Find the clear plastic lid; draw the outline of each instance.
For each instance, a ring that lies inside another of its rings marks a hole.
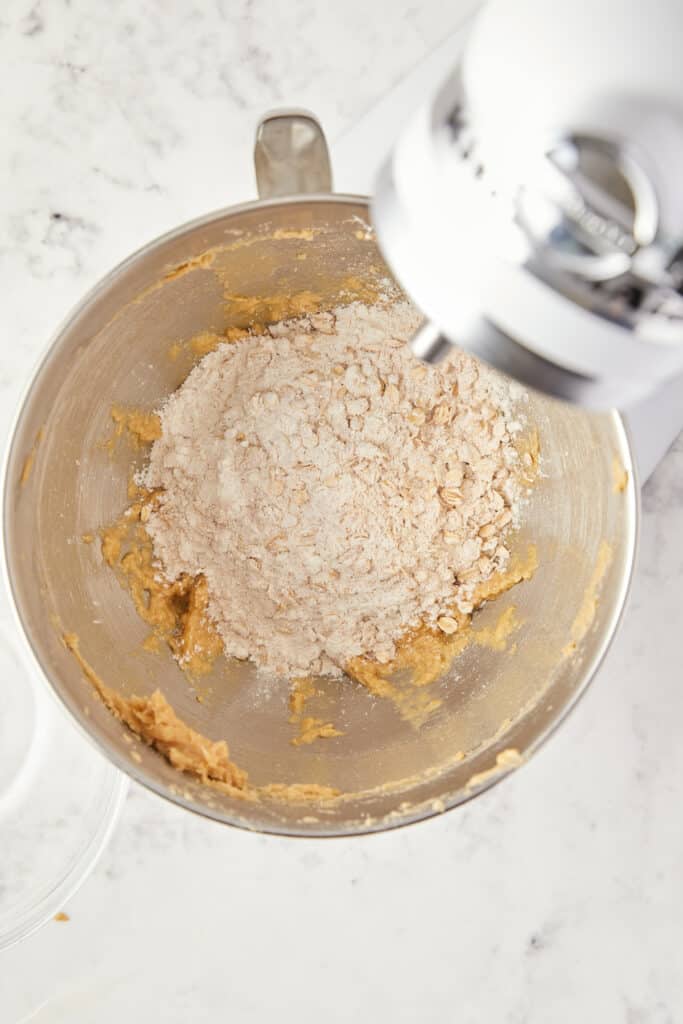
[[[87,877],[105,846],[118,817],[127,790],[128,780],[85,740],[43,687],[15,656],[13,639],[6,619],[0,623],[2,634],[0,645],[0,877],[0,950],[23,938],[54,916]]]

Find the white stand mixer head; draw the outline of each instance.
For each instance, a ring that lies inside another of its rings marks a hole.
[[[421,357],[434,362],[447,351],[442,334],[531,386],[587,406],[625,405],[683,370],[683,202],[677,182],[683,163],[683,69],[674,58],[674,43],[683,37],[683,9],[673,0],[647,5],[631,2],[545,4],[540,0],[493,1],[479,17],[459,68],[431,102],[419,111],[399,140],[378,181],[373,216],[383,253],[404,287],[436,327],[419,336],[414,346]]]

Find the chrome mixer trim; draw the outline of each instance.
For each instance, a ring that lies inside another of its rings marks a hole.
[[[437,134],[446,135],[452,153],[482,190],[499,200],[499,210],[518,228],[525,241],[528,256],[519,263],[521,269],[569,301],[648,342],[683,345],[683,238],[669,238],[661,221],[657,186],[637,145],[617,137],[602,138],[588,132],[565,130],[539,142],[532,179],[524,182],[495,182],[482,151],[459,75],[451,82],[456,101],[435,129]],[[585,163],[597,178],[586,172]]]

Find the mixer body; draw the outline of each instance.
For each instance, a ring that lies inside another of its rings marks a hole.
[[[382,255],[431,323],[415,338],[414,351],[427,361],[438,361],[455,342],[532,387],[587,407],[625,406],[683,371],[683,111],[683,69],[675,53],[683,34],[683,8],[674,0],[644,5],[636,0],[547,4],[540,0],[493,0],[478,17],[459,66],[431,101],[423,105],[405,129],[379,176],[372,211]]]

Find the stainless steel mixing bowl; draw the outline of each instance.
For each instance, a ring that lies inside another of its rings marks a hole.
[[[147,630],[110,570],[103,565],[97,544],[82,544],[81,536],[113,521],[126,505],[131,460],[144,458],[123,441],[110,453],[99,443],[110,434],[112,403],[152,410],[184,380],[193,358],[186,348],[175,361],[168,356],[171,344],[208,328],[218,330],[249,321],[263,300],[310,292],[330,306],[388,273],[367,230],[367,200],[354,196],[315,194],[261,201],[210,214],[153,242],[113,271],[89,294],[58,333],[37,372],[19,414],[6,465],[4,500],[4,541],[8,576],[20,622],[42,673],[85,732],[113,762],[144,785],[183,806],[230,824],[293,835],[355,834],[413,821],[456,805],[487,787],[535,750],[586,688],[613,637],[626,597],[636,544],[637,498],[630,448],[619,414],[593,415],[532,395],[529,411],[539,430],[544,473],[533,490],[517,547],[535,542],[540,566],[532,578],[478,613],[479,623],[494,622],[513,603],[521,621],[512,651],[470,646],[434,689],[442,705],[419,730],[401,718],[394,707],[350,680],[325,683],[327,707],[344,736],[294,748],[287,710],[288,685],[283,680],[258,678],[248,663],[219,663],[207,682],[212,693],[200,704],[170,655],[141,650]],[[134,761],[126,731],[102,705],[60,639],[62,629],[78,633],[83,654],[108,684],[127,694],[148,694],[159,686],[182,718],[209,737],[228,741],[232,758],[247,770],[254,784],[313,781],[339,788],[346,796],[323,805],[241,801],[213,791],[176,772],[155,750],[143,746]],[[577,618],[591,619],[595,567],[604,541],[612,550],[590,626],[573,657],[565,650]],[[614,486],[614,462],[628,471],[628,484],[623,492]],[[214,264],[202,266],[201,255],[215,248]]]

